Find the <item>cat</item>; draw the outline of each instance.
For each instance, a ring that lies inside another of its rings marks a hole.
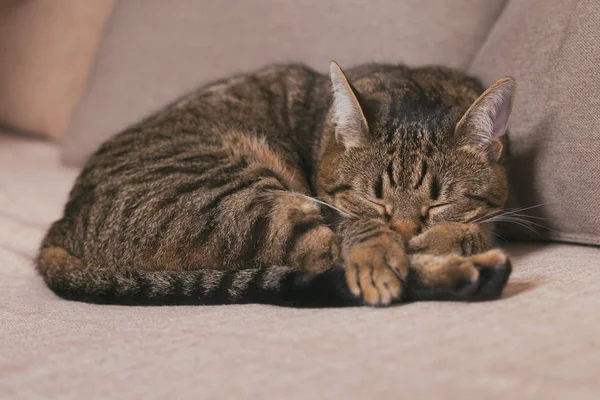
[[[515,80],[507,76],[485,90],[476,79],[449,68],[370,64],[344,71],[332,61],[329,77],[302,65],[279,65],[205,86],[108,140],[90,157],[75,183],[61,218],[50,227],[35,263],[46,284],[62,298],[103,304],[197,304],[262,303],[297,306],[387,305],[414,300],[488,300],[500,296],[512,270],[506,253],[493,247],[493,227],[487,218],[500,212],[507,198],[508,186],[502,160],[507,124],[514,98]]]

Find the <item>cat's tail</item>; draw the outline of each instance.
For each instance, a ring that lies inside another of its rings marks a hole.
[[[319,273],[310,273],[293,267],[277,266],[247,269],[229,272],[216,270],[203,269],[188,271],[142,271],[120,272],[112,270],[94,269],[86,268],[79,259],[71,255],[62,248],[50,247],[41,250],[36,262],[38,270],[49,287],[60,297],[72,300],[103,304],[144,305],[194,305],[260,303],[299,307],[324,307],[358,305],[359,301],[350,293],[345,282],[344,272],[342,268],[332,269]]]

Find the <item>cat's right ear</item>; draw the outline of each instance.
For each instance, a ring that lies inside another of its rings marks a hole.
[[[355,93],[339,65],[335,62],[331,62],[330,67],[330,75],[332,84],[333,96],[333,121],[335,128],[335,132],[336,140],[347,148],[365,146],[368,136],[368,125],[362,109]]]

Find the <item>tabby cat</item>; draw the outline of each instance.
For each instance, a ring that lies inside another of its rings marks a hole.
[[[50,227],[37,258],[37,269],[51,289],[62,298],[97,303],[130,304],[214,304],[255,302],[297,306],[385,305],[412,300],[486,300],[500,296],[512,269],[506,253],[492,248],[492,225],[485,218],[500,211],[507,199],[507,182],[502,158],[506,128],[513,101],[515,84],[512,78],[501,78],[484,92],[477,80],[443,67],[410,68],[399,65],[363,65],[344,72],[333,62],[328,77],[301,65],[276,66],[208,85],[108,140],[90,158],[73,187],[62,218]]]

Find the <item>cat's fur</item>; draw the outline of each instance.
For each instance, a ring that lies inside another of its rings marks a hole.
[[[36,266],[50,288],[63,298],[100,303],[137,304],[209,304],[258,302],[304,306],[363,304],[384,305],[403,300],[436,299],[479,300],[499,296],[510,274],[510,262],[501,250],[491,250],[490,228],[482,218],[501,209],[508,195],[505,171],[499,161],[514,91],[512,78],[499,79],[486,93],[476,80],[449,69],[437,67],[411,69],[404,66],[366,65],[351,69],[346,75],[332,62],[330,78],[303,66],[277,66],[209,85],[110,139],[91,157],[75,183],[61,219],[53,224],[41,246]],[[317,203],[309,195],[332,206]]]

